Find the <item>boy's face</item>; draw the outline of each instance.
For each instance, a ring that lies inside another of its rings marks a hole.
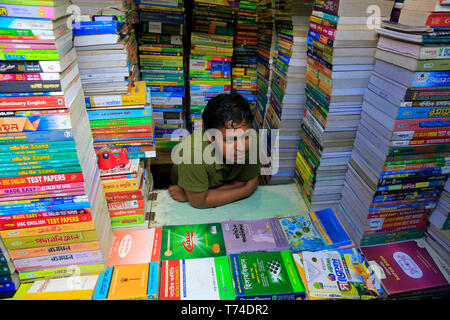
[[[217,145],[216,151],[222,150],[224,162],[228,164],[244,163],[245,159],[249,152],[251,136],[248,135],[248,131],[252,127],[244,121],[238,124],[234,123],[230,120],[231,121],[226,122],[224,126],[218,129],[221,133],[222,139],[216,139]]]

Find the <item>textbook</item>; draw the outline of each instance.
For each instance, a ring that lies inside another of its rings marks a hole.
[[[179,260],[170,260],[162,261],[161,268],[159,295],[159,300],[234,300],[235,298],[232,279],[227,255],[221,257],[214,257],[197,259]]]
[[[305,288],[299,275],[291,252],[287,251],[267,252],[258,252],[235,254],[229,255],[235,286],[236,300],[248,299],[269,300],[293,300],[305,298]]]
[[[449,291],[450,287],[448,282],[430,255],[426,248],[420,247],[416,241],[405,241],[402,242],[365,247],[361,249],[375,275],[381,283],[388,297],[398,297],[412,295],[419,295],[428,291]]]
[[[271,218],[269,219],[250,220],[240,221],[226,221],[222,222],[222,228],[227,254],[258,251],[277,251],[288,250],[289,248],[288,244],[284,236],[280,225],[277,218]]]
[[[371,278],[368,269],[368,265],[364,258],[358,250],[352,250],[322,251],[313,252],[307,251],[302,252],[303,264],[305,275],[308,294],[311,298],[344,299],[362,299],[364,300],[378,298],[382,293]]]
[[[162,226],[161,260],[176,260],[198,258],[215,257],[227,255],[222,231],[222,227],[220,223],[211,223],[207,224]]]
[[[290,250],[293,252],[298,252],[306,250],[313,251],[336,248],[351,245],[351,240],[335,215],[332,209],[325,209],[318,211],[309,213],[309,216],[297,216],[280,218],[279,220],[285,236],[289,242]]]
[[[117,230],[113,231],[114,238],[108,262],[108,267],[127,264],[138,264],[143,263],[158,262],[160,258],[162,229],[160,226],[155,228],[140,230]]]
[[[99,277],[92,300],[158,300],[159,266],[159,265],[156,261],[151,263],[134,264],[126,265],[121,265],[107,268],[106,272],[99,275]]]

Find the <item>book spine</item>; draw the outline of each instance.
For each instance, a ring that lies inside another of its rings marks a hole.
[[[0,229],[4,230],[26,228],[40,226],[47,226],[59,224],[63,224],[83,222],[87,222],[92,220],[91,214],[81,214],[75,215],[65,217],[43,218],[30,219],[20,220],[16,220],[9,222],[0,222]]]
[[[450,14],[448,13],[431,12],[426,21],[425,25],[435,27],[439,26],[446,27],[450,26]]]
[[[144,212],[143,208],[140,208],[136,209],[131,209],[115,210],[111,210],[110,209],[109,214],[111,218],[114,217],[128,216],[139,215],[143,215],[144,213]]]
[[[141,190],[136,190],[138,191],[121,192],[111,193],[105,194],[107,202],[125,201],[134,200],[143,200],[143,196]]]
[[[144,216],[142,215],[126,215],[128,216],[111,217],[111,223],[112,227],[119,226],[124,226],[144,223]]]
[[[63,233],[44,235],[39,235],[26,237],[16,238],[7,238],[3,239],[6,248],[13,250],[18,249],[41,247],[52,245],[64,245],[74,243],[84,242],[91,241],[97,241],[97,235],[96,231],[92,230],[83,231]]]
[[[150,118],[152,112],[151,107],[146,107],[141,109],[135,109],[113,110],[87,110],[88,116],[90,121],[97,120],[117,119],[134,118],[145,117]]]
[[[34,132],[7,133],[0,133],[0,145],[20,144],[21,143],[25,144],[32,143],[49,142],[64,141],[68,141],[73,140],[73,133],[71,129],[65,130],[42,131]],[[36,159],[30,156],[30,161]]]
[[[20,5],[7,4],[3,4],[0,8],[0,12],[2,16],[12,17],[27,18],[53,19],[55,19],[55,14],[54,7],[42,6]]]
[[[135,179],[127,179],[127,180],[108,182],[102,182],[103,188],[105,193],[116,192],[130,191],[134,191],[138,189],[139,187],[139,182]]]
[[[66,224],[37,227],[18,229],[6,230],[0,231],[0,235],[3,239],[16,238],[30,237],[42,235],[49,235],[55,233],[67,233],[84,231],[91,230],[95,228],[94,224],[91,220],[87,222],[81,222],[74,224]]]
[[[33,213],[24,213],[0,216],[0,223],[12,223],[19,220],[39,219],[50,218],[57,218],[61,219],[65,217],[80,215],[90,215],[92,211],[88,208],[83,209],[76,209],[57,211],[53,211]]]
[[[56,254],[69,253],[98,250],[100,249],[99,242],[97,241],[93,241],[89,242],[77,243],[72,244],[56,246],[52,246],[36,248],[32,248],[13,250],[9,251],[10,255],[13,260],[30,258],[42,256],[51,256]]]
[[[0,107],[3,110],[35,110],[44,109],[63,108],[67,108],[66,102],[64,96],[39,96],[35,97],[5,97],[1,99],[0,103]]]
[[[25,73],[21,74],[1,74],[0,77],[0,81],[45,81],[54,80],[52,81],[60,80],[60,76],[59,73]]]
[[[57,174],[43,175],[23,177],[10,177],[0,178],[0,189],[28,187],[32,187],[37,184],[43,186],[61,184],[61,182],[66,183],[84,182],[83,176],[81,172],[77,172],[73,173]]]
[[[41,278],[59,277],[64,276],[69,276],[72,274],[93,274],[103,272],[106,268],[104,264],[99,264],[95,265],[82,265],[75,268],[73,266],[58,268],[35,271],[19,272],[19,279],[23,281],[26,280]]]
[[[6,188],[0,189],[0,197],[3,199],[7,197],[11,197],[16,195],[20,197],[22,196],[25,197],[25,195],[31,195],[32,197],[43,196],[41,197],[50,196],[56,196],[62,192],[60,191],[69,190],[67,191],[76,190],[84,190],[84,182],[78,182],[76,183],[59,184],[44,186],[38,186],[20,187]]]
[[[51,21],[42,19],[24,19],[8,17],[2,15],[2,19],[0,21],[0,28],[27,29],[37,29],[52,30],[53,28],[53,24]]]
[[[108,210],[120,210],[133,209],[142,208],[144,207],[144,203],[143,200],[132,200],[130,201],[126,201],[108,202],[107,204]]]
[[[418,131],[444,129],[448,129],[450,126],[450,121],[445,118],[436,118],[432,119],[424,118],[418,119],[406,119],[396,120],[394,124],[394,132],[399,131]]]
[[[73,266],[88,265],[99,264],[103,262],[102,255],[100,249],[95,251],[79,252],[72,253],[58,254],[50,256],[46,256],[20,259],[14,261],[14,264],[19,273],[24,272],[44,270],[49,269],[66,267]]]

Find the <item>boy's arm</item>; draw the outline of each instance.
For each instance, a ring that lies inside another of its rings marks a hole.
[[[258,185],[258,177],[245,182],[237,182],[236,187],[232,187],[221,189],[219,188],[215,189],[211,189],[201,192],[196,192],[190,191],[185,189],[186,195],[191,205],[196,208],[202,209],[220,206],[248,197],[253,194],[256,189]]]

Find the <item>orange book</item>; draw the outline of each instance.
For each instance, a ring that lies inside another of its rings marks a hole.
[[[133,299],[148,298],[148,286],[149,266],[148,262],[143,264],[115,266],[114,268],[108,293],[107,299]]]

